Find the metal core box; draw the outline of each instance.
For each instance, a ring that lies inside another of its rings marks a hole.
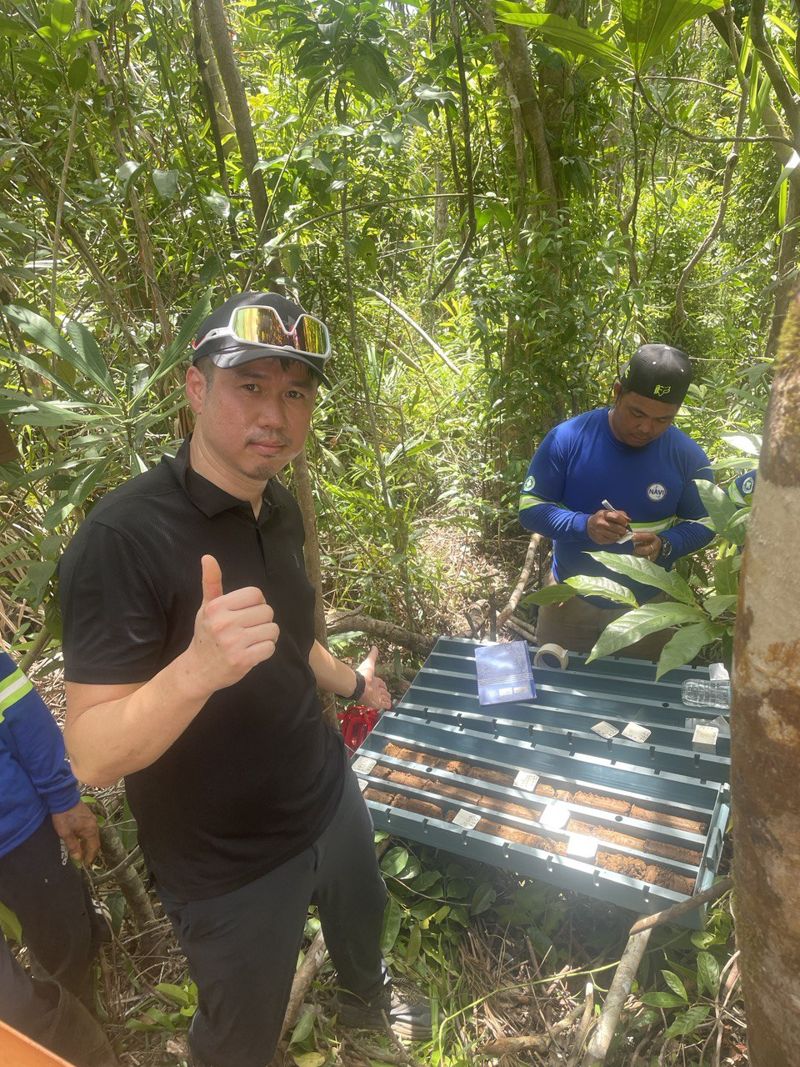
[[[585,664],[586,656],[570,654],[568,668],[533,667],[537,693],[535,700],[484,706],[478,703],[474,640],[442,637],[401,701],[381,718],[352,761],[376,829],[594,896],[640,913],[653,913],[710,887],[718,867],[729,810],[730,740],[720,735],[714,754],[692,750],[693,727],[685,719],[705,720],[704,709],[686,708],[681,702],[681,683],[688,678],[707,678],[707,669],[689,668],[673,671],[656,683],[654,664],[620,657]],[[701,927],[705,910],[697,908],[685,917],[686,926]],[[620,732],[605,738],[591,729],[603,720]],[[720,713],[708,708],[708,722]]]

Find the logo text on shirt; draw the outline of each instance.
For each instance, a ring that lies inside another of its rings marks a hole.
[[[656,502],[663,500],[667,492],[666,487],[662,484],[657,482],[650,485],[647,490],[647,495],[650,500]]]

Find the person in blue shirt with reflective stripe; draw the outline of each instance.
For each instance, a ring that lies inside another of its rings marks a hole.
[[[90,1003],[90,967],[103,934],[83,878],[70,858],[90,865],[100,846],[95,814],[81,801],[77,784],[69,766],[60,729],[28,678],[7,654],[0,652],[0,900],[17,916],[27,948],[45,974],[33,979],[21,968],[0,933],[0,1019],[81,1067],[118,1067],[116,1059],[98,1023],[80,1000]]]
[[[531,460],[520,498],[519,515],[523,527],[553,539],[553,582],[577,575],[602,575],[631,588],[640,603],[652,599],[657,590],[610,572],[589,553],[600,550],[637,555],[669,569],[677,558],[709,544],[714,532],[703,522],[707,515],[693,480],[712,477],[706,452],[672,424],[691,382],[691,363],[684,351],[662,344],[646,344],[637,350],[614,385],[614,406],[586,412],[555,427],[546,436]],[[603,598],[576,598],[561,605],[542,605],[537,622],[537,636],[541,644],[551,640],[575,651],[588,651],[607,624],[623,612]],[[624,654],[656,659],[666,638],[655,634],[654,639],[626,649]]]

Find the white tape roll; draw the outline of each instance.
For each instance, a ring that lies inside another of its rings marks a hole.
[[[557,666],[563,670],[567,668],[569,660],[568,652],[560,645],[553,643],[545,643],[539,647],[534,656],[534,666],[539,667],[548,667],[553,668]]]

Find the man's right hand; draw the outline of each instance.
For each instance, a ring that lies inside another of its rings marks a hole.
[[[221,569],[214,556],[204,555],[201,560],[203,600],[195,621],[194,635],[190,648],[197,660],[200,677],[211,693],[232,685],[259,663],[273,656],[279,636],[279,627],[273,620],[273,611],[258,588],[244,587],[225,594],[223,590]]]
[[[587,525],[587,533],[591,540],[598,544],[605,545],[615,543],[625,536],[630,520],[627,514],[623,511],[600,509],[588,518]]]

